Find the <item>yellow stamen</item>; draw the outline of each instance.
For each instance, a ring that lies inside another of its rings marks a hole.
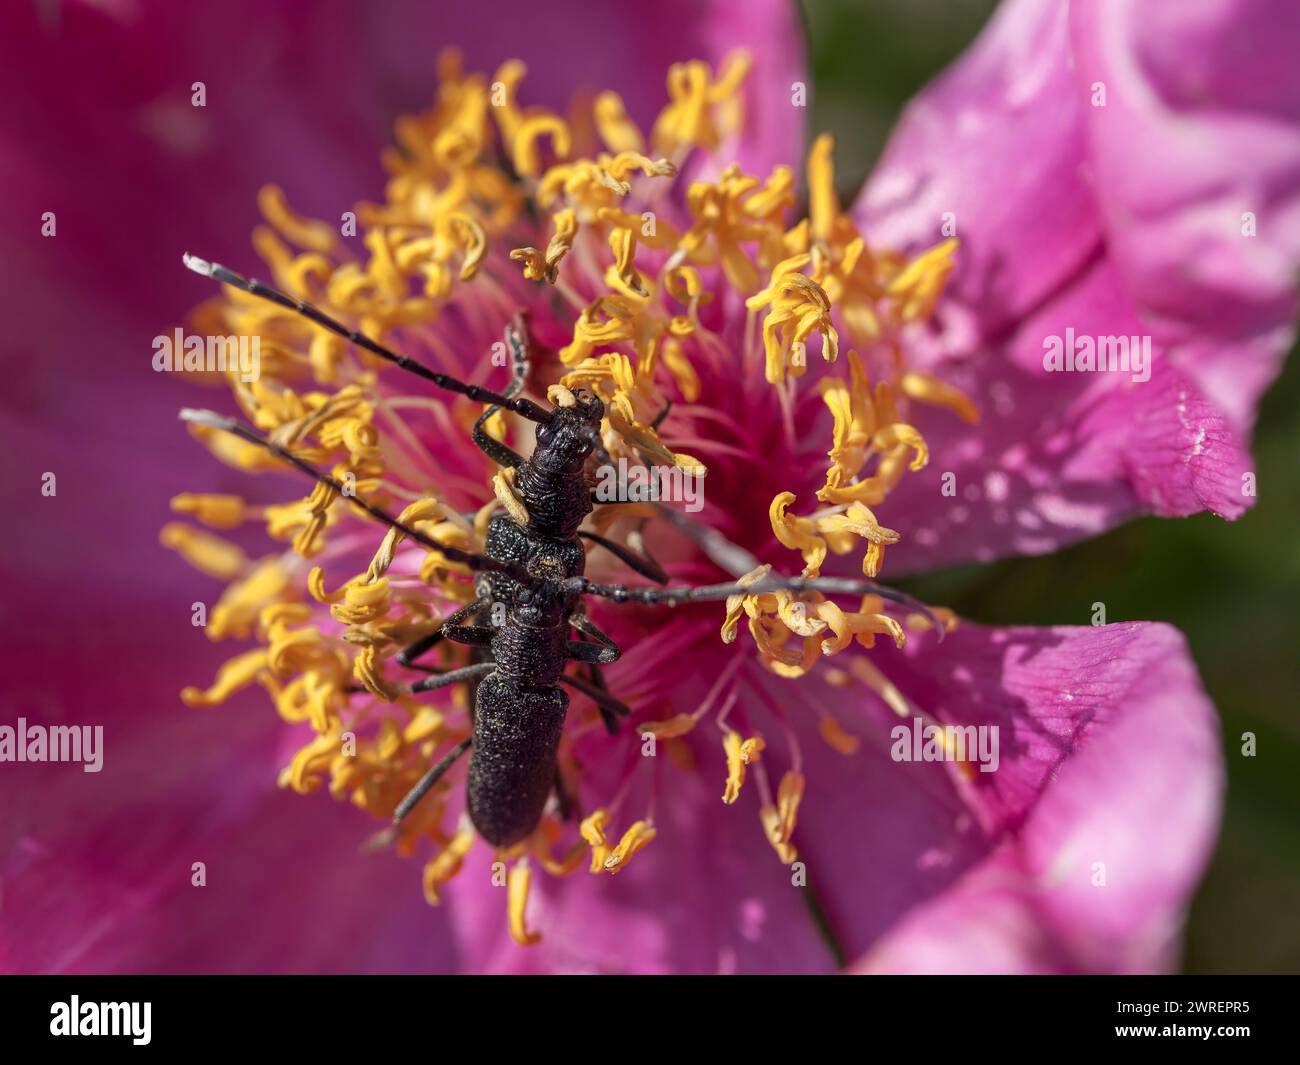
[[[889,294],[899,300],[899,318],[905,322],[927,317],[931,314],[946,281],[954,266],[953,256],[958,246],[958,240],[951,238],[926,251],[911,262],[890,281],[888,288]]]
[[[657,149],[671,156],[693,146],[698,146],[710,151],[717,147],[724,135],[729,135],[740,124],[735,98],[753,63],[747,53],[739,51],[727,57],[715,83],[707,64],[699,61],[674,64],[668,72],[667,87],[672,102],[663,109],[655,123],[652,138]]]
[[[566,876],[576,871],[581,864],[586,848],[581,844],[576,844],[557,859],[552,856],[551,849],[558,838],[561,830],[559,825],[553,818],[548,816],[541,823],[531,839],[531,851],[547,873],[553,876]]]
[[[554,285],[557,281],[559,264],[572,248],[578,229],[576,213],[570,208],[555,213],[553,220],[555,231],[549,242],[544,256],[534,247],[525,247],[511,251],[510,258],[524,263],[524,276],[529,280],[544,281]]]
[[[821,134],[814,141],[807,160],[807,169],[809,192],[809,215],[811,223],[811,234],[814,240],[825,241],[831,237],[833,225],[841,212],[835,190],[833,165],[834,139],[830,134]]]
[[[653,840],[657,832],[650,822],[642,820],[633,823],[626,831],[618,844],[605,859],[603,865],[604,870],[611,873],[619,873],[630,858]]]
[[[745,302],[750,311],[771,307],[763,325],[766,360],[765,375],[769,383],[777,384],[785,379],[787,371],[797,377],[806,371],[806,340],[815,331],[823,337],[822,357],[828,362],[834,362],[838,355],[838,334],[831,322],[830,303],[825,291],[816,282],[797,271],[811,260],[809,255],[797,255],[784,260],[773,269],[770,284]]]
[[[246,503],[240,496],[230,495],[184,493],[174,497],[170,502],[171,509],[177,513],[193,515],[198,521],[212,528],[225,529],[234,528],[246,520],[248,508]]]
[[[389,527],[369,566],[366,576],[368,582],[377,581],[391,566],[398,546],[405,540],[405,533],[395,527]],[[398,516],[398,522],[413,528],[418,523],[454,515],[436,499],[426,498],[409,505],[402,510]],[[324,602],[332,600],[320,599]]]
[[[217,579],[230,581],[244,573],[248,566],[248,559],[241,548],[220,538],[180,523],[173,522],[165,525],[159,533],[162,545],[176,551],[192,566],[202,572]]]
[[[497,499],[515,521],[522,526],[528,526],[530,519],[527,509],[516,493],[514,486],[515,469],[511,468],[501,469],[493,478],[492,483],[494,493]]]
[[[336,734],[316,736],[295,754],[290,765],[281,772],[279,781],[280,787],[288,787],[299,794],[308,794],[316,790],[322,782],[323,776],[329,769],[340,748],[340,737]]]
[[[640,733],[652,735],[658,739],[676,739],[691,732],[697,723],[695,715],[688,713],[680,713],[670,718],[659,721],[639,723],[636,727]]]
[[[757,762],[765,744],[761,737],[742,739],[739,733],[733,730],[728,730],[724,735],[723,743],[727,761],[728,775],[722,800],[726,805],[734,804],[739,795],[745,779],[745,770],[747,766]]]
[[[528,930],[526,922],[526,911],[531,883],[531,867],[529,861],[526,857],[516,862],[511,868],[507,876],[508,912],[510,935],[520,946],[528,946],[540,942],[541,934]]]
[[[400,689],[387,682],[383,676],[380,655],[378,646],[372,644],[360,648],[354,660],[353,672],[355,677],[366,689],[369,693],[386,702],[394,702],[400,693]]]
[[[805,783],[802,774],[791,770],[784,774],[780,783],[775,805],[764,806],[760,812],[760,818],[769,841],[784,864],[790,864],[797,859],[797,851],[790,842],[797,820],[798,807],[802,797]]]
[[[430,905],[438,905],[441,901],[440,888],[456,876],[462,868],[464,859],[472,847],[476,837],[472,831],[462,830],[455,835],[437,855],[426,864],[423,874],[422,885],[425,898]]]
[[[866,576],[874,578],[878,575],[883,559],[885,546],[899,542],[900,534],[879,524],[871,510],[860,502],[853,502],[844,513],[828,515],[815,523],[816,530],[824,536],[832,549],[841,554],[850,550],[854,536],[867,540],[868,544],[863,563],[863,571]]]
[[[302,248],[328,255],[336,252],[339,242],[335,229],[324,223],[305,219],[291,211],[281,188],[268,184],[260,189],[258,195],[258,205],[267,221],[277,228],[288,240]]]
[[[816,525],[813,521],[790,514],[788,509],[795,499],[794,492],[784,492],[775,496],[769,508],[769,518],[774,535],[783,546],[801,552],[804,559],[806,576],[817,576],[827,554],[827,543],[825,539],[815,534]]]
[[[577,401],[572,391],[563,385],[548,385],[547,394],[547,400],[559,407],[570,408],[576,406]]]
[[[819,732],[822,738],[831,748],[844,755],[852,755],[857,753],[861,745],[860,738],[850,733],[834,718],[825,715],[820,718],[819,725]]]
[[[558,116],[542,114],[532,116],[522,121],[513,139],[513,161],[516,171],[522,176],[535,178],[541,173],[541,166],[538,142],[541,137],[550,136],[555,155],[562,159],[568,156],[572,140],[567,126]]]
[[[267,667],[268,655],[264,649],[260,648],[243,653],[229,660],[220,667],[213,684],[205,691],[192,687],[185,687],[179,696],[188,707],[213,707],[225,702],[231,695],[253,683],[259,673]]]
[[[229,584],[212,610],[205,633],[211,640],[220,640],[229,637],[244,639],[250,635],[261,611],[270,604],[294,598],[296,593],[291,584],[293,571],[280,556],[269,556],[257,563],[248,575]]]
[[[969,424],[977,424],[980,419],[978,410],[968,397],[954,386],[925,373],[910,370],[900,377],[899,384],[904,393],[917,401],[950,409]]]
[[[608,812],[603,809],[598,809],[581,822],[579,831],[584,841],[588,843],[592,850],[591,873],[601,873],[604,869],[604,864],[610,852],[607,844],[606,829],[608,821]]]
[[[611,152],[628,152],[643,153],[644,141],[640,132],[628,116],[621,96],[612,90],[597,95],[593,108],[594,120],[602,140]]]

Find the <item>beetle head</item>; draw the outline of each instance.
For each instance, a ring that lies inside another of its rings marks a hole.
[[[557,406],[551,413],[549,420],[538,427],[536,437],[537,445],[532,460],[541,466],[554,469],[579,470],[599,442],[599,431],[604,412],[604,404],[598,396],[584,388],[573,392],[575,402],[569,406]]]

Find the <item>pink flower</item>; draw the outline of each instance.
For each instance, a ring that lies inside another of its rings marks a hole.
[[[715,603],[673,610],[593,606],[593,616],[624,647],[610,689],[634,708],[637,726],[664,725],[655,759],[628,728],[610,738],[575,694],[564,748],[583,809],[608,811],[605,859],[625,828],[654,826],[616,874],[547,876],[532,853],[531,896],[511,909],[480,840],[457,876],[426,866],[426,888],[443,898],[430,910],[415,865],[357,854],[375,824],[350,805],[385,814],[430,752],[372,728],[390,704],[357,695],[364,751],[375,756],[358,778],[334,748],[336,688],[314,705],[285,693],[312,669],[328,679],[332,665],[256,662],[257,675],[296,724],[269,714],[264,691],[235,694],[220,710],[176,705],[222,658],[189,622],[221,586],[203,582],[155,546],[169,498],[184,492],[240,494],[250,513],[303,496],[304,486],[276,471],[259,479],[219,466],[180,434],[177,408],[210,402],[190,382],[144,370],[152,335],[216,294],[177,266],[185,248],[239,265],[257,187],[273,180],[305,217],[333,221],[361,200],[393,206],[413,202],[376,168],[388,118],[425,107],[438,45],[456,43],[468,69],[499,73],[506,59],[526,58],[529,76],[509,95],[562,116],[575,90],[617,88],[635,127],[646,132],[663,101],[664,72],[674,63],[702,59],[712,87],[702,126],[682,119],[664,134],[685,174],[640,177],[626,202],[655,212],[658,235],[620,257],[580,183],[555,200],[530,238],[541,275],[555,265],[556,284],[526,282],[510,260],[519,226],[494,231],[484,203],[506,194],[485,188],[470,215],[488,235],[482,259],[469,222],[436,232],[405,321],[378,298],[357,313],[387,341],[438,368],[500,387],[507,377],[488,359],[502,323],[526,305],[541,346],[537,396],[567,373],[632,403],[629,452],[696,457],[708,466],[703,510],[694,517],[778,572],[902,569],[1045,551],[1144,512],[1236,516],[1250,503],[1246,442],[1255,404],[1291,338],[1296,257],[1296,87],[1276,15],[1253,6],[1006,4],[969,53],[910,106],[880,167],[843,213],[828,200],[829,144],[813,150],[812,230],[799,233],[775,165],[800,171],[803,111],[790,105],[795,83],[806,81],[794,9],[778,4],[532,7],[448,16],[403,4],[281,21],[225,4],[197,27],[168,9],[143,16],[71,10],[56,28],[14,12],[5,36],[22,42],[0,88],[43,101],[40,113],[2,124],[19,219],[56,212],[57,237],[2,230],[28,312],[16,319],[16,396],[0,415],[21,444],[7,536],[6,676],[21,678],[11,700],[34,723],[104,723],[104,767],[5,765],[0,958],[10,971],[1141,971],[1176,965],[1181,914],[1212,846],[1223,784],[1216,721],[1177,631],[1151,622],[1060,629],[984,628],[964,621],[940,639],[923,617],[753,599],[727,615],[751,628],[731,647],[717,637],[724,611]],[[466,443],[477,410],[385,369],[368,401],[417,397],[401,410],[414,444],[383,414],[339,424],[321,463],[352,461],[360,483],[397,510],[434,485],[453,511],[490,500],[490,470]],[[695,302],[684,274],[658,305],[682,320],[658,334],[655,393],[676,401],[657,438],[601,355],[645,366],[647,338],[598,331],[617,315],[577,309],[694,264],[710,301]],[[360,615],[314,603],[296,563],[281,589],[228,601],[225,628],[268,637],[316,632],[312,654],[371,624],[373,581],[342,602]],[[294,537],[323,567],[315,599],[366,568],[383,532],[338,506],[281,513],[283,538]],[[1045,337],[1151,335],[1150,376],[1044,372]],[[905,759],[894,728],[922,722],[998,729],[997,770]],[[260,318],[266,381],[329,395],[348,384],[344,346],[281,354]],[[677,584],[726,580],[695,544],[660,521],[649,543]],[[692,179],[728,211],[771,194],[773,212],[750,211],[734,242],[685,190]],[[417,828],[454,855],[462,823],[458,787]],[[240,556],[182,531],[168,541],[227,576],[253,572]],[[387,586],[399,602],[425,553],[402,544],[394,553]],[[551,211],[573,209],[582,228],[553,264]],[[563,154],[552,125],[535,143],[542,184]],[[273,195],[262,197],[281,244],[304,235]],[[407,469],[373,472],[368,425]],[[732,159],[768,185],[726,197]],[[445,697],[446,721],[427,735],[440,753],[463,720]],[[369,688],[410,680],[383,652]],[[741,45],[753,60],[729,89],[724,57]],[[867,236],[862,271],[846,266],[854,224]],[[860,347],[869,381],[893,394],[865,393],[848,352]],[[363,299],[376,261],[355,237]],[[591,566],[611,581],[628,574],[592,548]],[[528,179],[527,138],[501,131]],[[358,234],[405,225],[393,216],[362,217]],[[210,304],[206,314],[255,313],[250,300]],[[425,571],[439,598],[436,617],[456,576]],[[257,559],[265,536],[225,533]],[[43,472],[58,477],[57,495],[31,500]],[[191,512],[221,519],[221,503],[191,499]],[[557,862],[576,841],[558,822]],[[910,377],[890,376],[891,345]]]

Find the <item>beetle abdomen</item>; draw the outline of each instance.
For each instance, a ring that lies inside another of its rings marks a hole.
[[[555,781],[556,755],[568,704],[568,695],[559,687],[525,692],[511,686],[499,674],[491,674],[482,681],[477,692],[473,743],[467,783],[469,816],[480,835],[493,846],[509,846],[530,834],[539,822]]]

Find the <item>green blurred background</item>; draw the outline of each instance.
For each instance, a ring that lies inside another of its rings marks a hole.
[[[1184,965],[1188,972],[1300,972],[1300,655],[1300,486],[1295,475],[1300,449],[1300,360],[1294,350],[1284,373],[1264,399],[1254,441],[1259,494],[1255,508],[1235,524],[1207,515],[1181,520],[1144,519],[1051,556],[954,569],[905,582],[909,590],[933,602],[948,604],[965,617],[989,624],[1089,624],[1092,602],[1105,602],[1108,620],[1163,620],[1184,631],[1222,720],[1228,773],[1227,805],[1218,849],[1191,909]],[[841,192],[847,203],[881,150],[904,103],[964,48],[988,19],[994,0],[804,0],[814,78],[813,131],[835,131]],[[1241,756],[1243,732],[1257,736],[1256,757]]]

